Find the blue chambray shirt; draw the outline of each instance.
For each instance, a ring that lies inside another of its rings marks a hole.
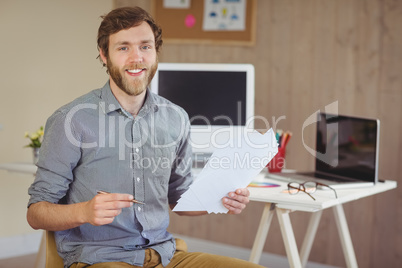
[[[124,208],[111,224],[100,226],[85,224],[75,228],[55,233],[58,251],[67,267],[77,261],[91,264],[101,262],[120,261],[139,266],[143,265],[146,248],[153,248],[161,255],[162,263],[166,267],[175,252],[175,242],[171,234],[166,231],[169,224],[169,204],[174,204],[187,189],[192,182],[191,169],[191,147],[189,143],[189,119],[184,110],[165,99],[148,91],[144,104],[135,118],[122,108],[112,93],[107,82],[103,88],[92,91],[57,110],[47,121],[43,143],[41,148],[36,179],[29,189],[30,200],[28,205],[41,201],[69,204],[91,200],[101,190],[117,193],[128,193],[147,205],[135,204],[129,208]]]

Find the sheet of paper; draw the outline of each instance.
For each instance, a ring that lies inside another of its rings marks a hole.
[[[223,148],[216,149],[204,168],[198,175],[196,179],[189,189],[182,195],[173,211],[206,211],[209,213],[227,213],[228,211],[223,205],[221,199],[230,192],[240,188],[245,188],[261,171],[276,154],[278,151],[277,143],[274,132],[271,129],[264,134],[261,134],[255,131],[244,133],[230,146]]]
[[[203,23],[202,27],[203,31],[244,31],[246,23],[246,0],[234,0],[228,1],[204,0],[204,6]]]
[[[190,0],[164,0],[163,2],[163,6],[164,8],[181,9],[186,9],[190,8],[190,4],[191,4]]]

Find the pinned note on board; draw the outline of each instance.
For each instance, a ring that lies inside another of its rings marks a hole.
[[[186,9],[190,8],[191,1],[189,0],[164,0],[163,2],[163,6],[164,8],[179,9]]]
[[[204,3],[203,30],[206,31],[245,31],[246,27],[246,0],[205,0]]]

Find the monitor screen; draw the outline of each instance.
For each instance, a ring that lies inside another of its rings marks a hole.
[[[192,125],[245,125],[246,121],[245,109],[246,105],[246,83],[247,81],[246,72],[214,71],[208,71],[184,70],[180,71],[174,70],[159,71],[158,89],[159,88],[158,94],[168,99],[174,103],[182,107],[188,114]]]
[[[159,63],[158,69],[151,83],[151,90],[183,108],[189,115],[191,126],[191,138],[194,151],[213,151],[214,144],[221,144],[231,138],[229,134],[224,132],[224,129],[254,128],[254,67],[250,64],[205,64],[183,63]],[[215,134],[219,132],[219,136]],[[196,146],[201,144],[204,146]]]

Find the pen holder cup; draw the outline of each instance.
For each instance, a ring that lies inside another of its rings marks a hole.
[[[275,156],[267,165],[268,170],[270,173],[281,172],[281,171],[285,164],[285,154],[286,148],[284,147],[278,147],[278,152]]]

